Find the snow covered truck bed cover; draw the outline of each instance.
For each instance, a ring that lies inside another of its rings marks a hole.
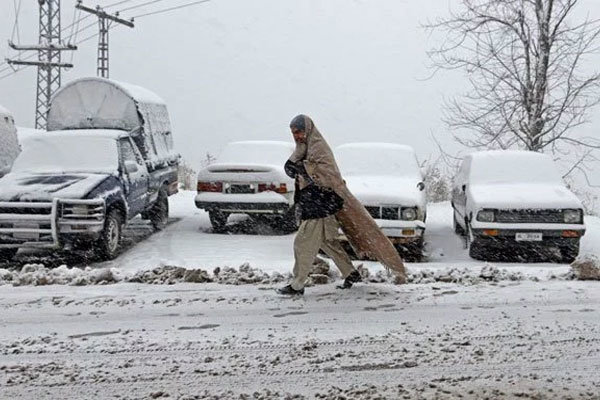
[[[151,170],[163,166],[172,164],[178,161],[179,155],[174,151],[171,126],[169,116],[165,102],[157,95],[142,87],[103,78],[85,77],[71,82],[62,87],[52,99],[48,115],[48,131],[90,129],[111,129],[124,130],[129,132],[142,153],[147,165]]]

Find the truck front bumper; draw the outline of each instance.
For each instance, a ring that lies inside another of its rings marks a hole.
[[[419,220],[412,221],[396,220],[388,220],[376,219],[375,221],[386,237],[394,244],[413,244],[418,245],[423,241],[423,237],[425,230],[425,223]],[[340,233],[339,240],[347,240],[340,228]]]
[[[491,228],[475,227],[471,228],[472,239],[486,245],[509,248],[521,248],[525,249],[549,247],[564,247],[575,246],[585,234],[585,227],[581,225],[568,225],[551,228],[544,224],[538,227],[533,225],[526,227],[520,228],[512,226],[508,228],[502,228],[498,226],[500,224],[494,224]]]
[[[87,200],[55,199],[51,202],[0,202],[0,248],[45,248],[52,249],[61,248],[65,243],[90,240],[96,240],[100,235],[104,227],[105,213],[106,208],[104,200],[100,199]]]

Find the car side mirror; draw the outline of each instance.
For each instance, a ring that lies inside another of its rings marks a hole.
[[[422,191],[425,189],[425,185],[424,182],[420,182],[417,184],[417,188],[421,191]]]
[[[462,187],[462,191],[465,192],[466,192],[466,184],[463,184]]]
[[[134,173],[139,171],[138,166],[136,162],[132,161],[128,160],[130,161],[125,161],[125,171],[129,174]]]

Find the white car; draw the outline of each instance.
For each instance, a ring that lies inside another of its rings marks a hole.
[[[423,251],[426,214],[426,199],[422,174],[414,150],[409,146],[385,143],[353,143],[339,146],[335,150],[335,155],[343,177],[349,189],[365,207],[385,234],[392,242],[402,255],[420,259]]]
[[[216,162],[201,170],[198,175],[197,195],[195,201],[196,207],[208,211],[211,223],[215,231],[223,230],[230,214],[247,214],[253,216],[265,216],[280,227],[293,230],[297,227],[294,203],[295,182],[285,174],[284,165],[296,147],[291,142],[267,141],[242,141],[228,144]]]
[[[510,250],[516,254],[532,249],[545,251],[549,246],[559,249],[564,262],[571,262],[578,256],[580,239],[585,233],[584,216],[582,203],[565,185],[553,161],[549,156],[534,152],[518,151],[483,151],[466,156],[454,181],[452,192],[452,204],[454,212],[454,225],[457,233],[467,234],[470,245],[470,254],[472,258],[485,259],[495,249],[502,251]]]

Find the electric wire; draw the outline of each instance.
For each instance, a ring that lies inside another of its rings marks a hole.
[[[135,19],[144,17],[154,15],[165,13],[172,11],[177,10],[195,5],[199,4],[204,3],[210,2],[212,0],[199,0],[193,2],[173,7],[147,13],[138,15],[133,17]]]

